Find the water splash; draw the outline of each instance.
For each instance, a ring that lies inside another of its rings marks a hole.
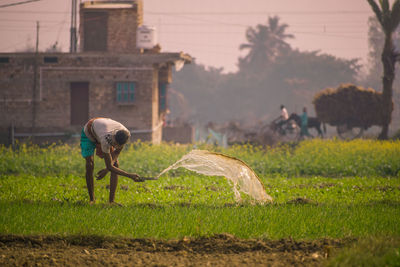
[[[237,201],[241,200],[239,190],[249,195],[259,202],[272,202],[272,197],[267,194],[264,187],[256,173],[245,163],[238,159],[218,153],[202,150],[193,150],[185,155],[179,160],[161,172],[157,177],[158,178],[170,170],[181,167],[209,176],[223,176],[232,181],[234,194]]]

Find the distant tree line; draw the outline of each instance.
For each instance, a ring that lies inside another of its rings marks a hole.
[[[337,87],[340,83],[356,82],[361,66],[357,59],[348,60],[321,53],[317,51],[307,52],[294,49],[287,43],[288,39],[294,38],[294,36],[286,33],[288,25],[280,23],[279,17],[270,17],[266,25],[258,25],[254,27],[249,27],[246,33],[247,43],[242,44],[239,48],[248,52],[246,56],[238,58],[238,72],[225,74],[222,69],[210,68],[194,63],[185,66],[181,71],[174,74],[173,89],[182,93],[191,108],[189,116],[191,121],[205,123],[209,121],[222,122],[233,120],[243,121],[256,120],[270,121],[279,115],[279,107],[282,103],[287,107],[289,112],[299,112],[306,105],[313,114],[313,108],[311,102],[315,93],[327,87]],[[172,117],[179,117],[182,111],[172,98],[170,105]]]

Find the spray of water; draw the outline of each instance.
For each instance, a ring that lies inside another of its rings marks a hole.
[[[225,177],[231,181],[233,185],[233,190],[237,201],[241,201],[239,190],[249,195],[259,202],[272,202],[272,197],[267,194],[264,187],[256,173],[245,163],[238,159],[218,153],[202,150],[193,150],[185,155],[179,160],[161,172],[157,177],[158,178],[170,170],[181,167],[209,176],[221,176]]]

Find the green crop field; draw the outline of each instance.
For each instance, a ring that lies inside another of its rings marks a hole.
[[[220,233],[228,233],[240,238],[278,239],[289,238],[300,240],[351,238],[360,240],[352,250],[353,254],[340,254],[331,265],[338,265],[368,249],[375,244],[386,249],[381,255],[387,255],[390,261],[399,262],[400,223],[400,141],[359,140],[346,142],[335,140],[312,140],[294,144],[287,144],[272,148],[263,148],[246,145],[224,148],[209,146],[199,146],[198,148],[220,152],[243,160],[257,173],[274,203],[262,205],[254,203],[249,196],[243,195],[243,201],[237,204],[229,182],[224,177],[208,177],[183,169],[170,171],[156,181],[137,183],[120,176],[115,200],[123,206],[108,206],[108,177],[95,183],[96,205],[89,205],[84,173],[84,160],[80,157],[79,145],[54,145],[43,147],[20,144],[13,150],[4,146],[0,148],[0,234],[35,235],[90,235],[120,237],[168,239],[211,236]],[[129,145],[120,155],[120,165],[122,169],[144,176],[155,176],[193,148],[193,146],[165,144],[159,145],[138,142]],[[95,171],[104,168],[104,163],[99,159],[95,159]]]

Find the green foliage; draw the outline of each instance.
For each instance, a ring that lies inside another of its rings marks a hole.
[[[291,177],[296,176],[323,176],[332,177],[355,176],[400,176],[400,140],[387,141],[365,140],[360,139],[347,142],[334,139],[328,140],[315,139],[291,145],[285,144],[272,148],[265,148],[249,145],[236,145],[226,149],[212,146],[201,145],[197,148],[219,152],[236,157],[246,162],[260,177],[275,176]],[[2,146],[0,148],[0,174],[26,174],[36,176],[63,176],[70,175],[84,177],[85,160],[80,156],[80,150],[78,146],[61,145],[42,148],[23,144],[15,150]],[[148,143],[139,142],[128,145],[124,150],[119,158],[121,168],[130,172],[135,172],[142,176],[155,176],[193,148],[191,145],[152,145]],[[104,168],[104,161],[95,156],[95,171]],[[174,175],[174,171],[169,175]]]
[[[383,266],[398,266],[400,262],[400,238],[397,236],[385,236],[383,237],[370,237],[362,239],[359,241],[354,243],[351,247],[340,250],[333,258],[328,261],[327,265],[332,267],[337,266],[345,267],[350,266],[374,266],[378,267]]]
[[[44,148],[22,145],[14,151],[4,146],[0,148],[0,234],[32,234],[89,235],[164,238],[181,238],[185,236],[208,236],[219,233],[229,233],[242,238],[263,238],[276,239],[292,237],[298,239],[361,237],[373,235],[400,235],[398,224],[400,217],[399,142],[361,140],[346,142],[335,140],[312,140],[292,146],[288,145],[265,149],[248,145],[225,148],[206,146],[200,148],[224,153],[242,159],[258,173],[267,191],[274,199],[274,204],[254,205],[249,197],[243,195],[243,203],[237,203],[228,181],[221,177],[207,177],[182,169],[171,171],[158,180],[139,183],[120,177],[115,200],[125,207],[107,205],[109,177],[95,182],[96,205],[89,205],[84,174],[84,161],[80,156],[78,147],[63,145]],[[154,176],[193,148],[188,145],[154,145],[138,142],[130,145],[121,155],[121,166],[130,171],[135,171],[144,176]],[[96,170],[104,167],[103,163],[96,159]]]
[[[294,38],[293,35],[285,33],[288,25],[279,23],[279,17],[268,17],[268,23],[265,25],[258,24],[255,28],[249,27],[246,32],[246,38],[248,42],[240,45],[240,50],[246,49],[249,53],[243,58],[239,58],[239,67],[242,72],[251,72],[262,73],[264,69],[268,67],[268,65],[275,61],[277,57],[289,51],[291,46],[286,41],[286,39]]]
[[[91,205],[65,203],[13,202],[9,203],[0,201],[0,210],[2,214],[0,218],[0,232],[6,234],[54,234],[69,235],[73,234],[109,236],[121,236],[139,238],[181,238],[185,236],[208,236],[220,233],[229,233],[241,238],[262,238],[277,239],[290,237],[300,239],[359,237],[371,235],[400,235],[396,222],[400,217],[398,208],[382,203],[378,203],[374,205],[321,205],[299,204],[275,205],[262,206],[256,205],[219,206],[201,205],[164,205],[160,206],[142,205],[130,205],[123,207],[115,207],[104,205]]]
[[[335,205],[340,204],[366,204],[383,202],[387,201],[395,203],[399,195],[399,178],[360,177],[336,178],[314,177],[305,178],[301,177],[296,178],[274,177],[262,177],[267,193],[273,197],[275,204],[284,204],[299,199],[303,199],[307,202],[309,201],[315,204],[322,203]],[[208,177],[180,171],[173,177],[162,177],[157,181],[150,181],[143,183],[135,183],[128,179],[120,178],[117,193],[117,201],[127,205],[147,204],[158,205],[170,204],[175,205],[187,204],[204,205],[213,205],[222,206],[228,204],[234,205],[236,202],[229,182],[221,177]],[[18,202],[22,201],[35,202],[68,203],[87,203],[87,191],[84,177],[70,175],[54,177],[53,176],[35,177],[31,175],[19,175],[17,176],[0,176],[1,183],[0,192],[0,201],[7,201]],[[95,181],[95,195],[98,203],[108,203],[108,178],[100,181]],[[245,202],[250,201],[248,196],[243,195]]]
[[[40,147],[36,145],[30,145],[23,143],[24,144],[19,144],[15,150],[10,147],[0,146],[0,173],[5,174],[30,174],[35,176],[42,175],[47,175],[80,174],[84,172],[84,162],[79,156],[80,150],[78,146],[62,145],[58,145],[54,144],[47,147]]]
[[[207,69],[203,66],[194,63],[184,67],[182,71],[174,73],[174,80],[172,86],[174,90],[182,94],[190,111],[185,110],[173,111],[171,115],[178,118],[181,113],[187,114],[190,112],[190,120],[203,123],[233,120],[261,118],[267,115],[279,114],[279,105],[284,103],[291,113],[297,107],[309,106],[311,111],[311,101],[314,93],[323,88],[330,87],[335,87],[342,83],[355,82],[360,66],[357,59],[346,60],[329,55],[321,54],[317,51],[306,52],[293,49],[285,42],[294,35],[287,33],[288,25],[280,22],[279,17],[271,17],[265,25],[258,25],[247,30],[247,43],[241,45],[241,49],[248,49],[248,54],[243,58],[238,59],[239,72],[227,74],[222,73],[222,69]],[[176,104],[171,106],[183,106],[176,100],[172,100]],[[248,106],[252,107],[250,112]]]

